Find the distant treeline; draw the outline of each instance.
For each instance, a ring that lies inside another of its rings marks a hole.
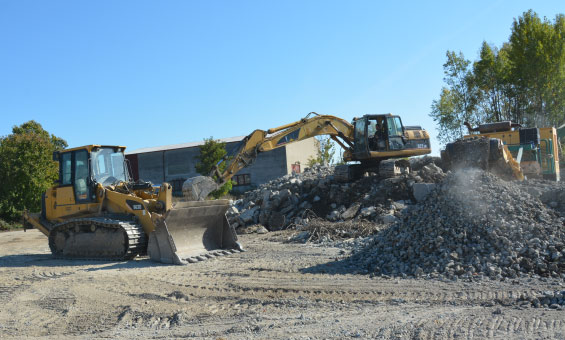
[[[467,121],[474,125],[480,123],[508,120],[528,126],[542,126],[559,125],[565,122],[565,16],[559,13],[552,22],[546,18],[542,19],[531,9],[513,22],[509,40],[499,48],[483,42],[480,52],[479,60],[472,62],[466,59],[461,52],[446,51],[447,60],[444,65],[445,85],[441,91],[439,99],[433,101],[430,115],[439,126],[439,141],[445,143],[454,140],[467,132],[462,123]]]

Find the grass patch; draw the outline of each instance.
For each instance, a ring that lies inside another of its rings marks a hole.
[[[24,226],[20,223],[10,223],[4,220],[0,219],[0,231],[6,231],[22,229],[23,227]]]

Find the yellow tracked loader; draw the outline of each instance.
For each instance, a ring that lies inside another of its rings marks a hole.
[[[24,213],[24,220],[46,235],[53,255],[64,258],[116,260],[128,260],[147,253],[152,260],[165,263],[184,264],[242,251],[234,229],[230,226],[225,214],[230,205],[228,200],[178,202],[175,206],[172,201],[172,187],[166,182],[155,188],[150,182],[132,182],[124,156],[125,146],[90,145],[54,152],[54,160],[59,162],[59,181],[42,195],[42,213]]]

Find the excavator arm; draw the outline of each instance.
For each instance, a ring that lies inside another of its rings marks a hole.
[[[256,130],[244,138],[236,150],[231,156],[227,156],[216,165],[212,170],[210,175],[219,186],[231,179],[237,172],[253,163],[256,158],[258,153],[272,150],[294,142],[321,135],[328,135],[342,147],[346,150],[351,150],[353,147],[354,133],[354,128],[352,124],[338,117],[327,115],[320,115],[312,111],[305,117],[298,121],[265,131],[263,130]],[[221,166],[225,161],[227,165],[223,171],[220,170]]]

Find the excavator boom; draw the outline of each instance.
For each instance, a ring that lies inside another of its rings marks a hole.
[[[311,112],[305,117],[298,121],[265,131],[257,129],[244,138],[240,145],[236,150],[234,158],[227,157],[215,166],[211,173],[211,177],[215,178],[220,185],[231,179],[237,172],[251,164],[256,158],[258,153],[272,150],[286,145],[290,143],[321,135],[329,135],[343,147],[349,149],[353,147],[354,133],[354,128],[352,124],[340,118],[329,115],[319,115],[315,112]],[[227,160],[227,164],[224,171],[220,171],[220,165]]]

